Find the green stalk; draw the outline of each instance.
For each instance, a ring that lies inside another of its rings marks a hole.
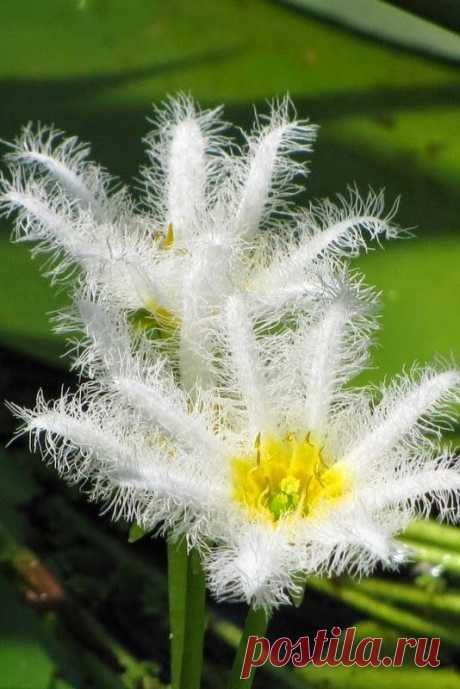
[[[399,603],[408,605],[425,610],[429,609],[458,616],[460,615],[460,595],[457,593],[432,593],[425,591],[410,584],[404,584],[372,577],[358,583],[353,581],[347,582],[347,586],[356,590],[375,597],[379,600],[385,599]]]
[[[435,565],[441,565],[444,571],[460,577],[460,552],[448,551],[442,548],[420,543],[405,537],[400,539],[411,549],[411,559],[417,562],[424,562]]]
[[[457,648],[459,644],[458,630],[446,624],[434,622],[427,618],[383,602],[354,588],[349,588],[339,583],[315,577],[310,577],[307,582],[307,586],[340,600],[368,614],[373,618],[382,622],[411,633],[415,636],[423,636],[440,637],[446,642]]]
[[[242,632],[234,661],[230,675],[228,689],[250,689],[253,683],[256,668],[252,668],[249,678],[245,680],[240,678],[242,668],[245,655],[248,638],[252,635],[259,636],[264,636],[268,625],[269,617],[263,609],[255,609],[252,605],[248,611],[244,628]]]
[[[438,523],[433,520],[428,520],[424,521],[413,521],[401,536],[401,541],[406,539],[429,543],[440,548],[444,547],[451,550],[460,551],[460,532],[457,527]]]
[[[170,618],[171,658],[171,689],[199,689],[201,678],[203,659],[203,647],[205,628],[205,581],[198,552],[194,550],[187,552],[187,546],[185,541],[175,542],[168,541],[169,614]]]

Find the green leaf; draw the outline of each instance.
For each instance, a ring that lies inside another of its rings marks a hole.
[[[35,615],[19,601],[16,592],[4,578],[0,576],[0,597],[2,608],[0,619],[0,689],[48,689],[56,668],[47,648],[48,638]]]
[[[421,613],[417,613],[398,607],[365,592],[354,585],[349,585],[345,582],[322,579],[318,577],[310,577],[307,582],[308,587],[335,598],[359,610],[377,621],[416,636],[424,636],[439,637],[447,644],[457,649],[460,645],[460,627],[448,621],[435,621]],[[372,586],[371,580],[368,586]]]
[[[460,31],[460,8],[457,0],[439,0],[435,3],[430,0],[384,0],[387,2],[409,12],[441,25],[453,31]]]
[[[460,355],[460,321],[452,315],[460,311],[460,279],[457,274],[460,257],[460,243],[456,238],[424,237],[423,239],[401,240],[382,250],[378,249],[358,260],[356,265],[362,269],[368,283],[376,286],[381,293],[382,326],[378,336],[378,345],[373,351],[372,365],[376,367],[365,375],[365,379],[374,381],[382,378],[382,372],[398,373],[415,359],[420,363],[431,362],[440,355],[448,359]]]
[[[188,553],[185,541],[178,542],[169,542],[168,543],[168,574],[171,653],[171,679],[172,689],[199,689],[201,677],[203,657],[203,645],[205,629],[205,581],[198,552],[194,550]]]
[[[73,687],[65,681],[61,679],[57,679],[51,686],[50,689],[75,689],[75,687]]]
[[[65,350],[64,339],[52,334],[49,313],[63,307],[68,301],[62,289],[58,295],[50,286],[47,281],[40,273],[40,261],[31,259],[29,247],[12,244],[5,232],[0,237],[0,259],[2,266],[0,273],[0,292],[2,296],[2,312],[0,318],[0,340],[6,344],[26,353],[32,353],[37,358],[67,367],[67,361],[61,358]]]
[[[30,470],[31,457],[17,452],[7,452],[0,450],[0,480],[2,487],[2,497],[3,505],[15,506],[19,506],[29,501],[35,497],[41,492],[41,488],[33,476]]]
[[[129,543],[134,543],[141,539],[146,535],[147,535],[148,531],[146,531],[136,523],[133,523],[130,527],[129,531],[128,540]]]
[[[291,689],[304,689],[308,688],[317,689],[359,689],[403,689],[431,689],[435,687],[441,689],[458,689],[460,678],[460,674],[452,670],[443,669],[434,671],[428,670],[423,671],[418,668],[368,668],[352,667],[348,668],[342,667],[309,667],[300,670],[296,670],[295,675],[299,682],[295,684],[290,682]]]
[[[460,60],[460,38],[449,31],[460,29],[460,9],[456,0],[437,0],[435,4],[429,0],[387,0],[383,2],[375,0],[315,0],[280,0],[281,3],[294,8],[337,23],[349,29],[381,40],[385,40],[405,48],[414,49],[448,59]],[[443,28],[431,24],[426,18],[439,23]]]
[[[428,610],[449,614],[454,618],[457,624],[460,613],[460,593],[453,591],[446,593],[438,593],[431,590],[424,590],[416,586],[414,587],[412,583],[408,584],[396,581],[379,579],[375,577],[371,577],[360,582],[350,580],[346,582],[346,586],[368,595],[373,596],[379,600],[385,600],[423,610],[425,612]]]

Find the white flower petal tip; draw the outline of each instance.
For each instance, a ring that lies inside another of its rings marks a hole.
[[[16,239],[35,241],[35,252],[51,252],[51,277],[74,279],[73,311],[57,318],[57,329],[71,334],[74,364],[88,379],[75,394],[64,393],[55,403],[47,404],[40,393],[34,410],[9,407],[24,423],[19,433],[30,433],[31,445],[69,481],[83,483],[91,499],[102,501],[108,512],[200,548],[211,589],[219,599],[245,600],[267,610],[290,601],[303,577],[313,574],[367,574],[378,564],[395,568],[409,555],[393,540],[414,517],[426,517],[434,507],[441,520],[460,520],[460,467],[451,452],[439,446],[441,432],[453,416],[459,399],[460,375],[456,368],[430,369],[398,377],[380,391],[352,386],[353,379],[369,364],[369,350],[377,333],[376,293],[348,268],[348,260],[368,248],[368,242],[400,235],[392,220],[397,206],[385,212],[382,193],[370,192],[363,201],[353,188],[334,205],[329,199],[300,212],[291,205],[306,166],[301,157],[310,151],[316,129],[295,115],[287,99],[274,105],[239,148],[225,135],[220,109],[201,111],[191,99],[182,95],[157,112],[155,130],[146,140],[150,164],[143,172],[143,206],[133,201],[125,188],[116,190],[108,174],[88,160],[88,147],[49,129],[27,127],[6,158],[11,174],[1,179],[0,209],[7,215],[16,214]]]
[[[286,549],[284,541],[275,531],[269,531],[253,526],[231,545],[216,548],[206,562],[206,566],[209,576],[211,589],[219,600],[244,600],[248,603],[270,611],[276,600],[276,605],[290,602],[290,596],[299,590],[293,579],[293,575],[297,562],[295,550]]]

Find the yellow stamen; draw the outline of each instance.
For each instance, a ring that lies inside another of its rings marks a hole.
[[[168,326],[171,327],[177,325],[178,321],[172,312],[167,309],[163,307],[154,299],[150,298],[145,305],[147,310],[153,315],[160,325],[164,327]]]
[[[281,519],[309,518],[327,509],[335,501],[343,497],[348,490],[349,482],[344,467],[337,463],[329,466],[322,456],[323,449],[312,442],[310,434],[299,436],[294,433],[290,433],[283,438],[257,435],[254,445],[254,449],[250,454],[233,458],[232,464],[234,491],[234,499],[238,502],[254,516],[260,516],[275,524]]]
[[[175,239],[173,225],[174,224],[170,223],[169,222],[167,230],[166,235],[160,244],[160,248],[164,249],[168,249],[172,247],[174,243]]]

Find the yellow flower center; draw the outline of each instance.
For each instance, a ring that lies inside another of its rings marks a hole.
[[[165,308],[154,299],[150,298],[145,303],[145,307],[137,310],[130,317],[131,322],[137,330],[144,331],[156,330],[158,335],[161,337],[167,336],[179,326],[180,322],[173,312]],[[169,222],[165,236],[160,231],[159,235],[163,238],[159,242],[159,249],[168,250],[174,245],[175,239],[173,224]]]
[[[274,523],[283,518],[307,518],[318,512],[331,506],[333,502],[344,496],[347,491],[349,481],[343,466],[336,464],[329,466],[323,455],[322,449],[311,441],[309,434],[300,438],[295,434],[290,434],[284,438],[258,435],[254,449],[250,454],[233,458],[232,465],[234,491],[233,495],[235,500],[243,505],[254,516],[261,516]]]

